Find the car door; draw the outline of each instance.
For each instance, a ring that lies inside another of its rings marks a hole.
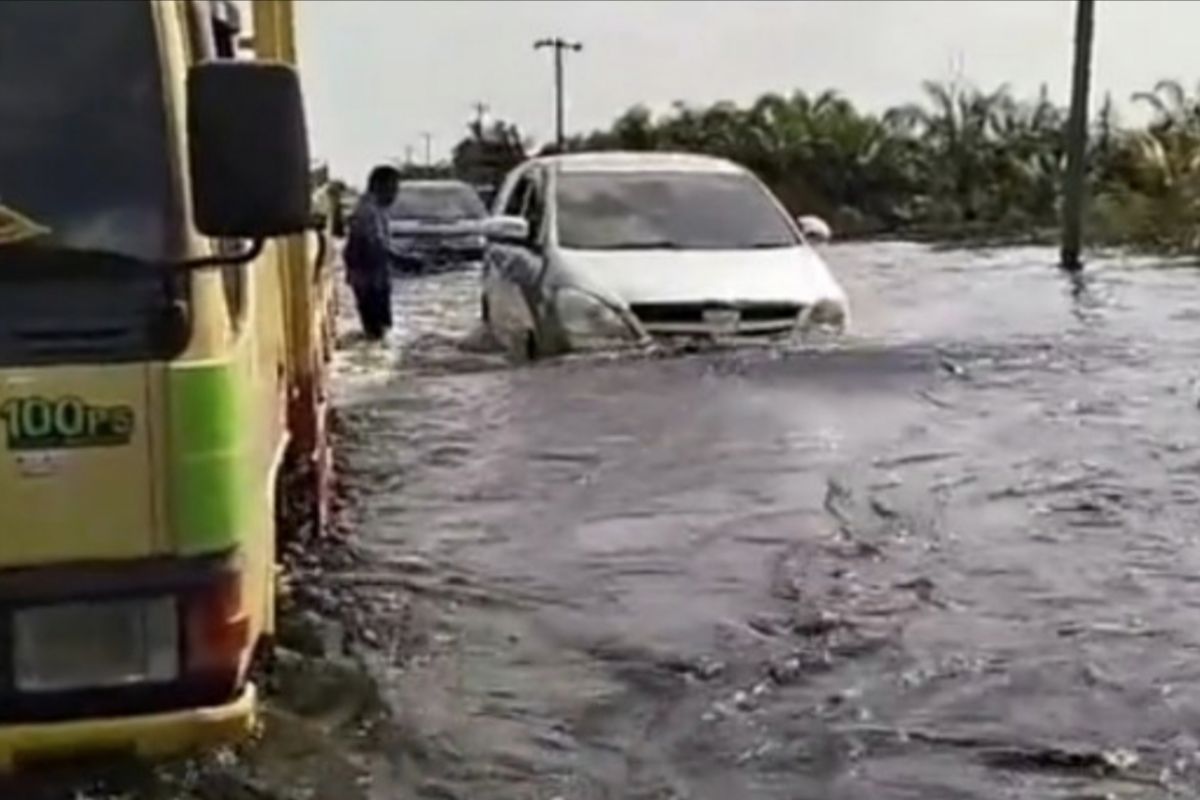
[[[530,169],[516,181],[511,192],[502,198],[498,210],[502,215],[523,217],[528,223],[530,234],[527,242],[496,242],[490,245],[485,258],[484,277],[484,312],[492,332],[504,345],[518,353],[529,354],[536,346],[539,328],[540,278],[544,263],[543,243],[544,239],[545,197],[540,170]]]

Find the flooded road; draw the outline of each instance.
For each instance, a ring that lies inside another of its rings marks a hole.
[[[667,357],[570,360],[515,367],[473,345],[479,297],[471,274],[426,277],[399,285],[401,330],[392,352],[351,345],[340,354],[348,484],[357,492],[353,524],[367,563],[330,578],[364,593],[381,612],[374,670],[391,717],[369,796],[514,800],[817,798],[840,800],[1195,797],[1200,790],[1200,553],[1197,541],[1200,423],[1194,362],[1200,338],[1200,274],[1128,259],[1097,262],[1082,292],[1062,280],[1049,250],[937,251],[906,243],[829,247],[826,257],[851,295],[855,334],[841,346],[783,351],[760,347]]]

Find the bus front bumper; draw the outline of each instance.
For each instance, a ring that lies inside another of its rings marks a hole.
[[[253,734],[257,719],[257,700],[255,686],[247,684],[241,695],[231,703],[219,706],[134,716],[32,724],[0,724],[0,774],[11,773],[27,765],[107,754],[130,755],[145,759],[155,759],[178,755],[203,748],[238,742]]]

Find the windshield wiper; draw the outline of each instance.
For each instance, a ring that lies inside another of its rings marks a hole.
[[[746,249],[781,249],[790,248],[796,246],[795,243],[783,242],[759,242],[748,245]]]
[[[609,245],[597,249],[612,250],[678,250],[684,248],[679,243],[667,240],[653,240],[655,241],[635,242],[628,242]]]

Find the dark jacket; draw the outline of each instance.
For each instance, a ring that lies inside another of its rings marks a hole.
[[[391,242],[386,211],[371,193],[365,193],[359,201],[350,218],[347,240],[343,254],[348,281],[354,288],[367,288],[387,285],[390,281],[394,253]]]

